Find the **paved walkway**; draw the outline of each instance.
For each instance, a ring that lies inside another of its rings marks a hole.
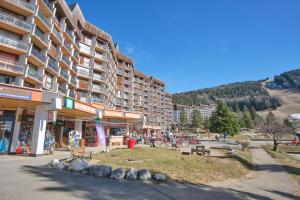
[[[39,158],[27,158],[15,156],[0,157],[0,199],[32,200],[63,199],[101,199],[105,200],[116,199],[140,200],[142,199],[175,200],[193,199],[197,200],[201,199],[210,200],[218,199],[227,200],[262,199],[270,200],[271,199],[300,199],[292,195],[297,185],[293,179],[283,171],[283,169],[261,149],[253,149],[255,163],[259,164],[256,178],[252,179],[247,179],[239,182],[235,181],[211,184],[209,185],[185,185],[172,183],[164,184],[157,184],[145,183],[138,181],[128,181],[124,180],[120,181],[104,178],[97,178],[80,174],[45,168],[44,165],[48,163],[52,158],[57,157],[62,158],[70,155],[59,151],[53,156],[47,156]]]

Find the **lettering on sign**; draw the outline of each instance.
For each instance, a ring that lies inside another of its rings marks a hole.
[[[80,103],[79,102],[75,102],[74,105],[74,109],[90,113],[95,114],[96,114],[96,108]]]
[[[32,98],[32,93],[31,91],[17,88],[13,88],[2,86],[0,86],[0,97],[11,98],[16,99],[27,100],[31,100]]]

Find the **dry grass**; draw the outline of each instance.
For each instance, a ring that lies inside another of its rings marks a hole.
[[[188,156],[186,155],[182,155],[177,151],[159,148],[139,148],[132,150],[127,149],[123,150],[114,150],[109,153],[97,154],[92,157],[97,160],[99,164],[109,164],[113,166],[113,168],[119,167],[130,168],[132,167],[138,169],[146,168],[153,172],[160,172],[165,174],[172,180],[180,182],[188,182],[197,184],[202,183],[206,183],[212,181],[218,181],[225,180],[229,178],[239,178],[245,175],[249,171],[241,163],[233,159],[227,158],[220,158],[206,157],[195,155]],[[127,159],[134,159],[134,161],[130,161]]]

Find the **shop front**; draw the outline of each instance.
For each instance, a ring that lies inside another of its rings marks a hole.
[[[0,154],[5,154],[9,153],[9,149],[10,147],[13,134],[14,125],[15,121],[15,111],[7,110],[1,110],[0,113]]]

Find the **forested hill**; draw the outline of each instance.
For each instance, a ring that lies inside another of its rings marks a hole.
[[[216,103],[221,100],[227,103],[228,106],[234,111],[236,111],[238,107],[242,111],[244,104],[249,108],[253,107],[259,111],[268,109],[272,108],[274,109],[280,106],[280,99],[270,96],[265,88],[262,87],[262,81],[248,81],[246,82],[239,82],[220,86],[212,88],[202,89],[186,92],[181,93],[177,93],[173,95],[173,103],[178,104],[190,105],[209,104]]]
[[[289,89],[300,89],[300,69],[296,69],[291,71],[285,72],[279,75],[274,77],[274,81],[269,84],[269,86],[278,87]]]

